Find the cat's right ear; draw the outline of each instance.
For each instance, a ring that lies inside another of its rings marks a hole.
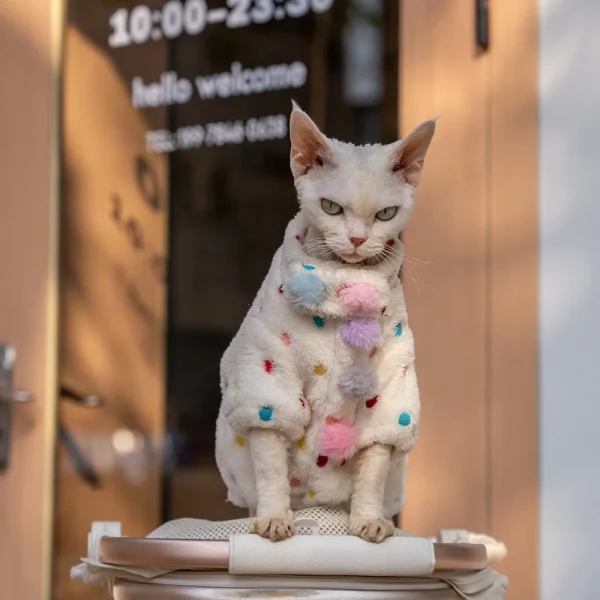
[[[290,121],[290,139],[291,143],[290,156],[290,167],[295,180],[313,168],[321,167],[326,163],[331,161],[331,154],[327,138],[321,133],[316,125],[305,112],[300,109],[294,101]]]

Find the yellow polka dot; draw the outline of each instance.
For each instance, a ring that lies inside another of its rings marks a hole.
[[[238,392],[240,388],[239,387],[237,384],[234,384],[233,388],[232,393],[233,396],[237,395]]]
[[[238,435],[235,440],[237,445],[240,447],[244,447],[245,445],[245,438],[241,436]]]
[[[403,460],[398,460],[395,466],[397,470],[400,470],[403,466]]]
[[[320,363],[314,366],[314,373],[319,376],[324,376],[327,372],[327,368],[322,364]]]
[[[299,450],[304,450],[306,445],[306,441],[305,437],[303,437],[297,442]]]
[[[314,498],[315,494],[316,496],[316,491],[313,489],[309,489],[308,494],[310,498]]]

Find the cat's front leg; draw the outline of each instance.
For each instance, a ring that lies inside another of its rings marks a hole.
[[[288,475],[288,452],[286,446],[275,431],[263,429],[252,429],[249,436],[249,446],[255,477],[257,496],[256,516],[252,519],[250,531],[273,541],[280,541],[294,535],[294,523],[290,500],[290,487]]]
[[[395,528],[393,523],[384,517],[383,505],[386,481],[390,466],[391,446],[379,444],[374,444],[362,450],[356,460],[353,476],[353,491],[351,503],[350,522],[350,532],[368,541],[378,543],[395,534]]]

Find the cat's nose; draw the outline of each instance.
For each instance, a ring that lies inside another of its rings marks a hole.
[[[360,237],[349,237],[350,240],[354,246],[355,247],[357,248],[366,241],[366,238]]]

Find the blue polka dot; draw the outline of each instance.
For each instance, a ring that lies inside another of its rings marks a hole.
[[[315,266],[304,264],[301,266],[307,271],[311,271],[315,270]]]
[[[398,422],[400,426],[409,426],[411,422],[411,417],[409,413],[405,412],[403,412],[400,416]]]
[[[316,327],[319,328],[324,328],[325,326],[325,319],[322,317],[318,316],[314,316],[313,319],[313,321]]]
[[[273,408],[268,406],[263,406],[259,411],[259,418],[263,421],[267,422],[271,420],[273,415]]]
[[[403,331],[402,324],[401,322],[400,322],[396,324],[396,331],[395,335],[398,337],[401,336]]]

